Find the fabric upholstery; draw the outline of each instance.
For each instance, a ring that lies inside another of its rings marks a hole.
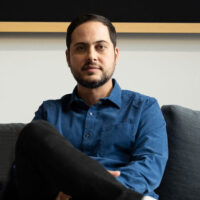
[[[190,109],[175,105],[167,105],[162,107],[162,111],[164,115],[167,125],[168,138],[169,150],[169,159],[166,168],[164,176],[161,184],[158,190],[160,196],[160,200],[199,200],[200,198],[200,111],[195,111]]]
[[[24,126],[24,124],[20,123],[11,123],[9,124],[0,124],[0,198],[1,200],[2,193],[7,183],[9,177],[9,173],[14,159],[15,146],[17,138],[21,130]]]

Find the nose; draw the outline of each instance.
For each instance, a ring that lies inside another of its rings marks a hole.
[[[88,60],[91,61],[97,61],[97,53],[94,47],[90,47],[89,49],[88,47]]]

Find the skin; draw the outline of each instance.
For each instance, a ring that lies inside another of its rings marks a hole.
[[[80,25],[73,31],[72,36],[72,41],[70,45],[70,49],[66,51],[66,57],[68,65],[74,77],[78,76],[81,79],[89,83],[93,82],[97,82],[101,80],[105,77],[109,77],[106,83],[96,88],[89,88],[83,85],[78,82],[77,85],[78,96],[84,100],[90,106],[98,103],[99,99],[109,96],[111,92],[113,87],[112,80],[112,75],[115,69],[119,54],[119,51],[117,47],[114,47],[111,41],[108,29],[105,25],[100,22],[90,21]],[[71,197],[60,191],[56,199],[57,200],[67,200]],[[120,171],[115,171],[107,170],[110,174],[117,178],[120,174]]]
[[[119,51],[117,47],[114,47],[110,39],[109,32],[106,26],[99,22],[87,22],[82,24],[75,29],[72,34],[72,41],[70,47],[70,52],[68,49],[66,52],[66,56],[68,65],[71,71],[74,76],[80,76],[84,80],[89,82],[100,81],[105,74],[111,77],[109,79],[104,85],[93,89],[85,87],[78,83],[77,85],[79,97],[83,99],[88,105],[92,105],[98,103],[99,99],[105,97],[109,95],[113,87],[111,78],[115,68],[118,58]]]

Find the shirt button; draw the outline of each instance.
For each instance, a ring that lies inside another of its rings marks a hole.
[[[89,136],[90,138],[90,134],[88,133],[84,136],[88,138]]]
[[[92,112],[89,113],[91,117],[93,114]]]

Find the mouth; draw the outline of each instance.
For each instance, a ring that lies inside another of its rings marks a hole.
[[[92,71],[101,70],[101,67],[97,66],[98,65],[89,64],[84,66],[83,66],[82,70],[85,71]]]

